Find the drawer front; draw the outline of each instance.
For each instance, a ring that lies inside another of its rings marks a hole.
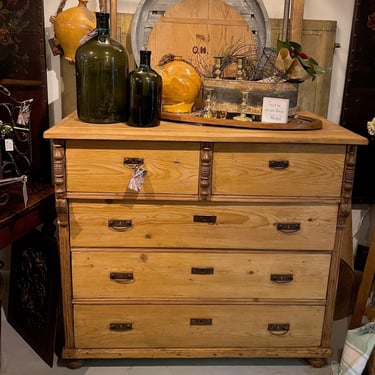
[[[179,203],[171,204],[150,204],[145,202],[129,203],[107,203],[96,201],[80,201],[70,200],[70,239],[72,247],[83,246],[108,247],[141,247],[206,248],[217,249],[221,248],[256,249],[260,250],[275,249],[304,250],[333,250],[335,234],[337,210],[337,205],[303,204],[299,205],[281,204],[266,205],[262,204],[212,204],[208,203],[194,204]]]
[[[160,142],[133,142],[75,141],[67,141],[66,152],[66,183],[68,192],[82,192],[101,193],[105,192],[116,193],[135,193],[129,189],[128,185],[136,165],[147,171],[141,191],[147,194],[162,194],[166,193],[181,194],[197,194],[198,190],[199,151],[200,144],[196,143],[184,143],[183,146],[176,143]]]
[[[341,189],[346,148],[341,145],[298,145],[239,144],[234,146],[230,144],[215,144],[215,153],[213,163],[212,194],[237,195],[284,196],[340,197]]]
[[[74,319],[75,341],[77,348],[109,348],[196,347],[266,347],[270,349],[278,347],[308,347],[320,345],[324,312],[324,306],[233,305],[129,305],[125,306],[117,305],[74,305]]]
[[[72,260],[73,298],[80,298],[204,298],[211,299],[215,298],[272,299],[316,299],[325,300],[330,262],[330,255],[322,253],[307,254],[301,253],[222,253],[162,252],[126,252],[114,251],[72,251]]]

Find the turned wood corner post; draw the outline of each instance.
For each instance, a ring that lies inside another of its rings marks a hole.
[[[212,170],[213,148],[213,143],[202,143],[201,146],[200,154],[199,177],[199,198],[202,200],[209,200],[211,196],[212,184]]]
[[[357,146],[353,145],[347,146],[345,163],[341,196],[341,201],[339,209],[338,220],[338,229],[342,229],[345,228],[346,221],[348,217],[352,210],[352,205],[351,203],[355,169],[356,162]]]
[[[61,275],[61,281],[64,292],[62,295],[63,314],[65,337],[65,347],[71,347],[74,345],[73,330],[72,324],[71,291],[70,262],[70,247],[68,221],[68,203],[66,195],[66,184],[65,161],[65,140],[53,140],[53,155],[55,194],[56,204],[57,219],[59,234],[59,248]]]
[[[67,201],[66,200],[65,175],[65,141],[55,140],[53,142],[53,156],[54,176],[55,192],[56,202],[57,220],[59,227],[66,227],[68,224]]]
[[[351,201],[356,159],[357,146],[353,145],[348,145],[346,149],[346,155],[343,175],[341,195],[341,201],[338,208],[338,214],[336,236],[334,250],[332,257],[329,282],[328,283],[328,295],[327,300],[328,300],[326,312],[325,323],[322,336],[322,345],[327,346],[331,340],[332,330],[332,322],[334,318],[335,303],[339,276],[340,262],[346,238],[345,234],[348,216],[351,214],[352,206]]]

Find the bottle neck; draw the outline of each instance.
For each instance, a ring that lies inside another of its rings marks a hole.
[[[109,26],[109,14],[107,13],[103,13],[99,12],[97,13],[96,14],[96,28],[99,36],[104,36],[106,37],[110,35]]]
[[[150,67],[151,51],[141,50],[140,53],[140,67],[145,67],[149,68]]]

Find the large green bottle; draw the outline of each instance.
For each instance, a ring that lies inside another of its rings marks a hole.
[[[158,126],[160,122],[162,89],[162,77],[150,67],[151,51],[141,50],[140,53],[140,62],[139,67],[130,73],[128,79],[128,116],[127,123],[132,126],[141,127],[147,127]]]
[[[81,121],[93,123],[105,123],[124,122],[126,114],[126,86],[129,67],[128,62],[128,56],[124,47],[119,43],[110,37],[109,22],[109,13],[96,13],[96,35],[78,47],[75,57],[77,102],[77,111],[78,117]]]

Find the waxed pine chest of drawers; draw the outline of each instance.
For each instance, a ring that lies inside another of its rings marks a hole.
[[[65,339],[62,357],[74,368],[87,358],[302,357],[313,361],[331,356],[330,345],[338,271],[345,221],[351,210],[351,194],[357,145],[366,143],[365,139],[324,119],[322,130],[298,131],[275,131],[205,127],[163,121],[159,127],[146,129],[132,128],[124,124],[102,125],[80,123],[74,113],[46,132],[45,137],[53,140],[54,168],[59,234]],[[138,191],[129,188],[129,181],[138,169],[148,172]]]

